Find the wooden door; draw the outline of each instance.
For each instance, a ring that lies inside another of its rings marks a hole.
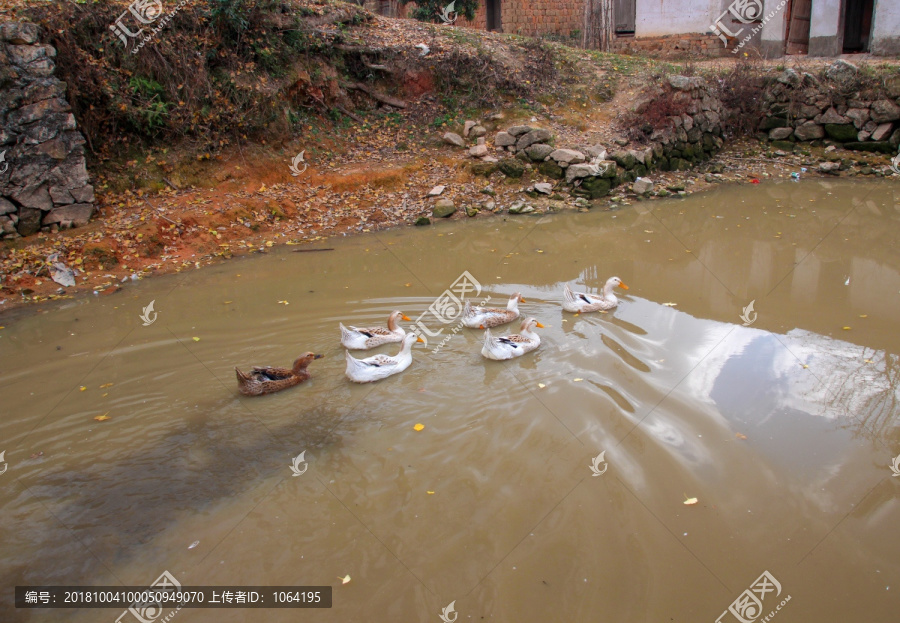
[[[807,54],[809,45],[810,20],[812,0],[791,0],[789,8],[788,27],[786,42],[786,54]]]
[[[635,33],[636,0],[615,0],[614,10],[615,28],[616,33]]]

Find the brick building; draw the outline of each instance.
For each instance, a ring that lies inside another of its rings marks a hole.
[[[881,55],[900,55],[900,0],[612,0],[615,37],[612,48],[616,51],[645,53],[661,56],[688,54],[704,56],[726,56],[737,52],[758,53],[769,58],[792,54],[807,54],[813,56],[836,56],[843,53],[866,52]],[[458,19],[455,25],[530,36],[548,36],[566,42],[580,44],[584,25],[585,0],[482,0],[473,20]],[[402,5],[396,0],[366,0],[367,8],[380,14],[399,17],[407,16],[412,5]]]

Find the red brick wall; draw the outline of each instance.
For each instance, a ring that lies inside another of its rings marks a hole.
[[[546,35],[550,34],[568,38],[576,31],[581,32],[583,27],[584,0],[543,0],[539,2],[520,0],[499,0],[501,4],[501,18],[502,32],[529,36]],[[457,25],[481,29],[486,29],[486,3],[481,0],[474,20],[470,22],[464,19],[457,20]]]

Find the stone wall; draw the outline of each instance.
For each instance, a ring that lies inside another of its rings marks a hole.
[[[53,47],[39,43],[37,26],[25,23],[10,22],[0,24],[0,226],[3,238],[13,238],[87,223],[94,210],[94,191],[88,180],[83,147],[84,141],[65,97],[66,84],[54,77],[56,52]]]
[[[710,34],[692,33],[694,34],[671,35],[655,37],[615,37],[613,44],[613,52],[627,54],[642,54],[651,55],[656,58],[675,58],[689,56],[714,57],[721,57],[729,55],[730,50],[725,48],[722,42],[717,36]]]
[[[827,140],[840,144],[847,149],[888,153],[896,153],[900,142],[900,75],[894,75],[884,80],[880,88],[859,90],[860,78],[858,69],[847,61],[837,60],[826,69],[824,80],[810,74],[787,69],[767,88],[764,97],[767,112],[760,129],[778,150],[792,151],[796,142]]]

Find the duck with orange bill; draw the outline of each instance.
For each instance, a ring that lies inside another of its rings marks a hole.
[[[462,321],[463,325],[469,328],[490,328],[511,322],[518,318],[520,314],[518,307],[518,302],[526,302],[519,292],[512,294],[509,300],[506,309],[479,307],[472,307],[468,300],[466,301],[462,314]]]
[[[346,358],[347,365],[345,374],[349,380],[358,383],[366,383],[376,381],[400,373],[410,366],[412,362],[411,347],[416,342],[425,342],[422,338],[413,333],[409,333],[403,338],[400,352],[395,356],[390,356],[383,354],[376,355],[363,359],[356,359],[346,350]]]
[[[399,325],[398,320],[410,321],[409,317],[398,310],[391,313],[387,322],[387,328],[381,327],[375,327],[361,328],[352,326],[346,327],[340,322],[341,338],[341,343],[345,348],[355,350],[367,350],[388,343],[401,342],[406,334],[405,330]]]
[[[534,318],[528,318],[521,323],[520,333],[499,337],[493,336],[489,328],[485,329],[484,343],[481,353],[485,358],[496,360],[506,360],[514,358],[537,349],[540,345],[541,339],[532,329],[537,328],[544,328],[544,326]]]
[[[606,311],[613,309],[618,305],[618,300],[613,292],[614,288],[619,287],[625,290],[629,289],[627,285],[619,278],[615,276],[608,279],[603,287],[601,295],[597,295],[572,291],[568,284],[565,285],[564,294],[563,310],[571,312],[583,312]]]

